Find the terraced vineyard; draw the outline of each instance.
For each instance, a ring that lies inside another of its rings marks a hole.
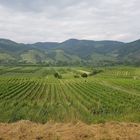
[[[125,121],[140,122],[140,68],[123,67],[109,68],[104,68],[102,72],[98,74],[89,76],[88,78],[74,78],[75,73],[81,74],[77,73],[81,68],[58,68],[36,67],[0,67],[0,122],[13,122],[21,119],[44,123],[51,120],[58,122],[74,122],[78,120],[89,123],[93,122],[116,121]],[[62,79],[58,79],[53,76],[56,71],[62,75]],[[91,71],[91,69],[86,68],[82,68],[84,72],[85,71]]]

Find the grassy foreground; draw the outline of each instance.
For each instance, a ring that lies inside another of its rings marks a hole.
[[[29,121],[18,121],[20,122],[12,123],[0,123],[0,139],[3,140],[139,140],[140,136],[140,124],[138,123],[128,123],[110,122],[102,124],[93,124],[89,125],[81,122],[75,123],[77,124],[69,123],[56,123],[48,122],[45,124],[34,123]]]
[[[88,123],[95,123],[109,121],[123,121],[140,122],[140,68],[128,67],[103,68],[101,73],[89,76],[86,78],[78,77],[80,78],[74,78],[74,75],[78,75],[80,76],[82,72],[89,73],[93,70],[86,68],[73,68],[63,67],[59,68],[53,67],[54,68],[44,67],[2,67],[1,65],[0,70],[0,122],[14,122],[21,119],[44,123],[51,120],[58,122],[74,122],[79,120]],[[62,75],[62,79],[55,78],[53,74],[57,72]]]

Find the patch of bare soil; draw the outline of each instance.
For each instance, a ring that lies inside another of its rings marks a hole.
[[[49,122],[45,124],[41,124],[33,123],[29,121],[20,121],[18,122],[9,124],[7,123],[0,123],[0,140],[140,140],[140,124],[132,123],[123,123],[113,122],[102,124],[95,124],[89,125],[79,122],[77,124],[67,123],[68,124],[62,123],[53,123]]]

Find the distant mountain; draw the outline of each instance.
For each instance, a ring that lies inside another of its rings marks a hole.
[[[112,41],[108,40],[102,41],[82,40],[72,39],[67,40],[61,43],[55,42],[38,42],[33,44],[29,44],[17,43],[13,41],[5,39],[0,39],[0,64],[38,64],[59,65],[92,65],[97,66],[110,65],[123,64],[140,65],[140,40],[128,43],[125,43],[117,41]]]
[[[85,58],[89,58],[93,53],[106,54],[110,54],[108,53],[112,52],[110,53],[115,52],[116,48],[117,49],[125,43],[114,41],[98,41],[82,40],[81,40],[72,39],[68,40],[64,42],[60,43],[59,48],[63,49],[64,51],[68,53],[77,55],[85,59]]]
[[[140,62],[140,40],[136,40],[136,41],[130,43],[124,44],[124,46],[119,49],[118,52],[118,60],[124,62],[128,63],[129,64],[138,64],[139,66]]]
[[[38,42],[34,44],[28,44],[28,46],[38,49],[45,51],[51,50],[55,48],[58,48],[56,47],[60,44],[56,42]]]
[[[25,50],[26,50],[26,45],[17,43],[13,41],[5,39],[0,39],[0,52],[5,52],[13,54],[16,53],[21,52]]]

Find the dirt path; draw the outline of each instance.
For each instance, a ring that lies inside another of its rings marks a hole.
[[[0,125],[0,140],[140,140],[140,124],[130,123],[121,123],[113,122],[102,124],[98,124],[88,125],[80,122],[76,124],[68,123],[69,124],[59,123],[48,123],[43,125],[30,122],[31,121],[21,121],[19,122],[10,124],[2,123]]]
[[[90,72],[82,70],[78,70],[78,72],[83,73],[85,73],[89,75],[90,73]]]

